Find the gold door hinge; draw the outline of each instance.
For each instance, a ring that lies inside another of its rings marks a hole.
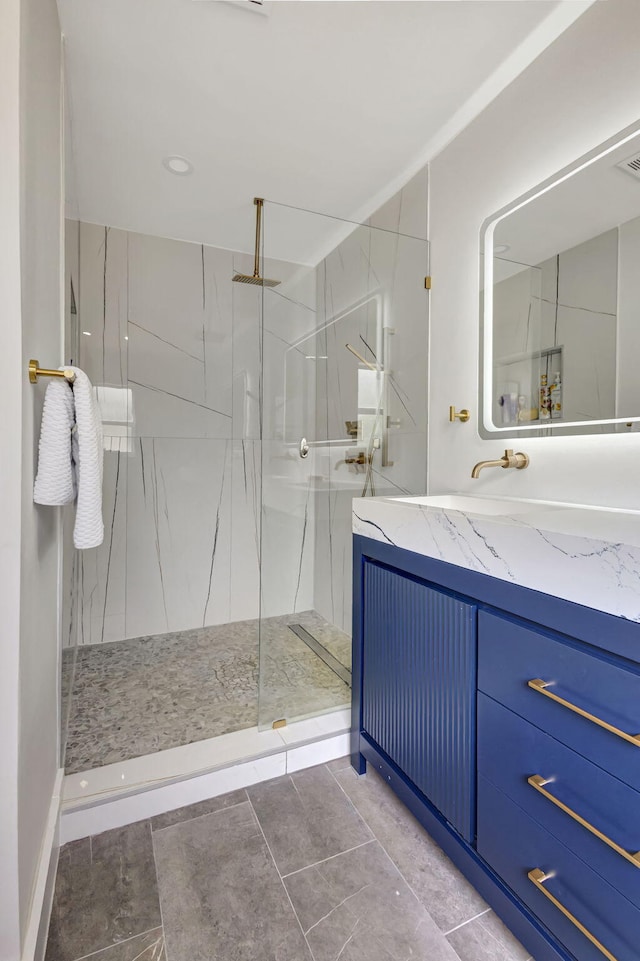
[[[272,729],[277,729],[285,727],[287,723],[286,719],[279,719],[272,722]]]
[[[430,290],[432,286],[432,280],[431,276],[425,276],[424,281],[424,285],[425,289]]]

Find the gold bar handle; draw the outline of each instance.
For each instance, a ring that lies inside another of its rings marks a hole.
[[[640,868],[640,852],[632,854],[617,844],[591,824],[545,789],[545,785],[550,783],[550,779],[546,779],[540,775],[534,775],[527,778],[529,786],[531,786],[543,796],[619,854],[631,863],[636,867]]]
[[[593,944],[603,955],[609,961],[617,961],[616,957],[555,897],[544,886],[544,882],[555,875],[552,873],[545,873],[540,868],[536,868],[528,872],[528,878],[545,897]]]
[[[631,735],[613,726],[548,690],[551,683],[538,678],[529,680],[527,683],[529,687],[592,722],[600,727],[605,729],[635,746],[640,747],[640,734],[635,735]]]

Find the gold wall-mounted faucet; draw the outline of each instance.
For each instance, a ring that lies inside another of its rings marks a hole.
[[[525,469],[530,463],[528,455],[522,452],[514,453],[513,449],[506,449],[503,457],[498,460],[488,460],[479,462],[473,467],[471,475],[474,480],[478,478],[482,469],[488,467],[514,468],[520,470]]]

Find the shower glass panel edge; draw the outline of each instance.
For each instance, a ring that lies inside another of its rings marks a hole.
[[[262,247],[263,275],[280,280],[278,287],[262,288],[261,335],[261,445],[259,678],[258,723],[261,729],[345,708],[350,704],[351,639],[351,510],[353,497],[425,492],[426,484],[428,296],[423,279],[428,271],[428,242],[397,229],[348,222],[266,200]],[[376,221],[402,227],[402,192],[375,216]]]

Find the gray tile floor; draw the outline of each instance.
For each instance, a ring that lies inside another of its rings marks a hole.
[[[289,721],[350,704],[350,688],[288,628],[290,623],[301,624],[337,657],[350,663],[350,639],[313,610],[263,620],[259,639],[257,619],[192,630],[69,649],[63,654],[63,717],[67,718],[65,737],[65,771],[75,773],[285,718]]]
[[[64,846],[61,852],[46,961],[74,961],[91,956],[92,961],[407,961],[525,961],[529,956],[374,771],[358,779],[345,758]]]

